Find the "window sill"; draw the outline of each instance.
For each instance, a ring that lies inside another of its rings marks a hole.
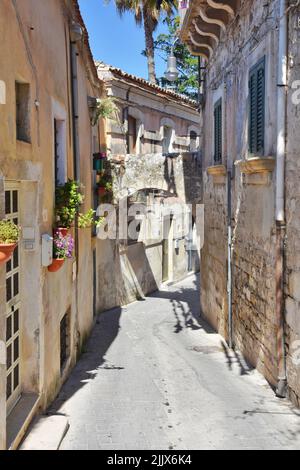
[[[39,405],[39,395],[35,394],[23,394],[20,400],[13,409],[7,419],[7,448],[11,450],[16,450],[24,436],[36,412]]]
[[[30,146],[32,145],[32,142],[30,141],[18,139],[16,140],[17,144],[17,145],[21,145]]]
[[[207,171],[208,175],[212,176],[214,185],[215,184],[225,184],[226,182],[226,177],[227,171],[225,165],[215,165],[207,168]]]
[[[271,175],[274,170],[276,161],[274,157],[252,157],[247,160],[240,160],[234,163],[238,167],[239,167],[244,179],[244,184],[263,185],[269,185],[271,181]]]

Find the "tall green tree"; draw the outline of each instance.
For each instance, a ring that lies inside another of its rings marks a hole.
[[[166,14],[167,18],[173,14],[177,5],[177,0],[115,0],[116,7],[121,16],[128,11],[132,12],[134,14],[135,20],[138,25],[143,25],[145,36],[145,47],[146,45],[145,53],[148,63],[148,78],[151,83],[156,83],[154,41],[153,34],[162,16]]]
[[[194,99],[197,99],[199,86],[198,79],[198,58],[191,55],[187,47],[183,44],[177,41],[174,48],[174,53],[177,60],[177,66],[179,73],[178,79],[173,84],[175,90],[179,93],[184,94]],[[154,47],[157,53],[167,62],[167,59],[170,53],[176,37],[176,32],[178,31],[180,20],[178,16],[170,18],[167,18],[163,21],[167,24],[168,32],[164,34],[160,34],[154,42]],[[164,87],[171,84],[164,77],[160,77],[159,80],[160,85]]]

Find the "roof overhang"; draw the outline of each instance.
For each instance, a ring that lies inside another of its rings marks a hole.
[[[209,61],[214,49],[218,44],[222,30],[225,31],[229,23],[235,18],[240,0],[190,0],[189,3],[183,2],[185,8],[181,15],[182,20],[179,35],[182,42],[186,44],[192,54],[196,56],[201,56]]]

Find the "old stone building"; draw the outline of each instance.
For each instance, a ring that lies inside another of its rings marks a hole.
[[[102,273],[97,300],[98,309],[101,310],[128,303],[156,290],[163,281],[175,281],[198,269],[198,258],[196,230],[188,227],[188,209],[185,204],[190,204],[190,218],[192,222],[197,203],[201,198],[200,123],[200,116],[195,102],[170,90],[164,89],[114,67],[109,66],[101,62],[96,62],[98,75],[104,83],[106,94],[114,100],[116,107],[116,112],[112,119],[107,119],[102,132],[106,140],[102,142],[102,150],[107,153],[113,187],[114,203],[120,205],[125,204],[131,212],[128,219],[128,227],[143,205],[145,210],[140,224],[138,237],[124,240],[122,234],[118,233],[117,240],[101,240],[102,247],[97,262],[98,270]],[[187,225],[178,228],[179,220],[187,217]],[[114,270],[109,268],[112,259]],[[178,214],[172,214],[173,208]]]
[[[241,351],[251,364],[259,369],[276,389],[279,396],[285,396],[287,383],[289,396],[298,404],[300,395],[300,374],[298,358],[300,329],[299,316],[299,158],[299,103],[297,90],[299,86],[299,8],[291,2],[280,0],[259,1],[253,0],[191,0],[188,5],[182,1],[180,38],[186,43],[193,54],[200,56],[205,75],[205,88],[203,98],[203,201],[205,205],[205,241],[201,256],[201,306],[203,314],[228,341]]]
[[[88,44],[88,38],[76,1],[68,0],[54,0],[43,2],[32,0],[2,0],[0,4],[0,134],[0,216],[12,219],[22,227],[22,237],[12,260],[0,267],[0,448],[16,447],[35,411],[46,407],[56,395],[74,363],[84,341],[91,329],[94,319],[94,288],[93,259],[96,242],[89,230],[72,230],[75,241],[75,259],[66,261],[59,273],[49,273],[43,257],[45,248],[42,243],[42,235],[51,235],[54,225],[54,197],[56,185],[65,183],[68,178],[79,180],[84,186],[85,201],[82,210],[88,210],[92,204],[92,153],[98,150],[98,128],[91,125],[92,107],[102,91]]]

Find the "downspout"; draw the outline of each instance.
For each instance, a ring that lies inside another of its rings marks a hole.
[[[72,82],[71,86],[72,90],[72,100],[73,134],[74,161],[74,179],[78,181],[80,180],[80,168],[79,135],[79,115],[78,92],[78,83],[77,60],[78,55],[77,43],[82,40],[83,32],[81,26],[76,23],[72,23],[70,30],[70,36],[71,42],[70,46],[71,50],[71,70]]]
[[[129,152],[129,127],[128,123],[129,115],[129,97],[132,87],[129,87],[126,94],[126,107],[124,108],[123,115],[123,125],[126,131],[126,150],[125,154],[128,154]]]
[[[73,137],[73,156],[74,180],[80,182],[80,154],[79,131],[79,113],[78,90],[78,80],[77,59],[78,55],[77,43],[82,40],[83,35],[83,31],[80,25],[74,22],[70,26],[70,51],[71,83],[72,105],[72,115]],[[80,335],[78,323],[78,310],[79,306],[78,293],[79,249],[79,236],[77,219],[78,217],[76,214],[75,229],[75,247],[76,273],[73,271],[73,277],[75,273],[76,278],[74,279],[75,283],[76,313],[75,327],[77,336],[75,346],[77,350],[80,343]]]
[[[233,347],[233,330],[232,307],[232,157],[229,157],[229,148],[228,142],[232,142],[228,137],[228,131],[227,120],[222,117],[224,137],[223,152],[226,156],[227,176],[227,202],[226,200],[227,208],[227,299],[228,319],[227,323],[228,333],[228,345],[231,350]],[[225,117],[229,113],[230,115],[230,109],[228,109],[227,94],[227,75],[224,81],[224,111]]]
[[[233,329],[232,306],[232,175],[231,162],[228,162],[227,171],[227,225],[228,239],[227,246],[228,259],[227,274],[227,290],[228,312],[228,345],[231,350],[233,347]]]
[[[285,314],[284,289],[284,268],[286,225],[285,202],[285,167],[287,120],[287,86],[288,30],[287,5],[287,0],[281,0],[280,7],[279,41],[278,62],[277,103],[277,142],[276,165],[276,312],[277,334],[277,351],[278,381],[276,395],[281,398],[285,398],[287,394],[287,372],[286,365],[285,334],[284,332],[285,324],[284,318]]]

